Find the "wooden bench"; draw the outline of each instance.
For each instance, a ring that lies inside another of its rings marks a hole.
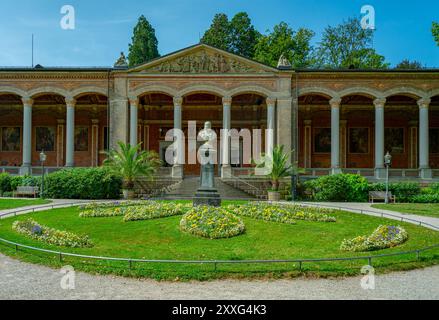
[[[386,199],[386,192],[384,191],[370,191],[369,194],[369,202],[375,203],[373,202],[376,200],[380,200],[385,201]],[[397,203],[396,202],[396,196],[392,195],[392,194],[389,190],[388,194],[388,198],[389,202]]]
[[[36,198],[39,192],[39,188],[34,186],[18,186],[16,191],[13,193],[13,197],[26,196],[32,196],[35,198]]]

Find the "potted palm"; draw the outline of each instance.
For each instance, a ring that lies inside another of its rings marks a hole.
[[[273,148],[272,157],[265,155],[262,158],[262,162],[257,165],[258,168],[268,168],[266,175],[271,181],[271,189],[268,190],[268,201],[280,201],[280,191],[279,193],[280,180],[285,177],[296,175],[299,171],[296,165],[290,164],[288,160],[290,156],[284,152],[284,145],[278,145]]]
[[[121,177],[123,182],[123,194],[125,199],[133,199],[135,195],[134,192],[134,183],[136,178],[143,177],[152,178],[158,168],[162,164],[157,153],[153,151],[140,151],[140,144],[136,146],[119,142],[119,149],[111,151],[107,153],[107,158],[104,162],[104,166],[108,167],[110,171]]]

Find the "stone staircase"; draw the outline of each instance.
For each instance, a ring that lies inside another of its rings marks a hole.
[[[160,197],[170,192],[179,187],[182,182],[182,179],[177,179],[160,177],[156,177],[151,180],[144,178],[138,179],[135,183],[134,189],[135,193],[135,197],[141,199],[156,197]]]
[[[172,200],[177,199],[192,199],[200,185],[200,177],[185,177],[180,183],[175,185],[175,187],[160,198]],[[231,200],[243,199],[246,200],[255,200],[255,197],[243,191],[233,187],[225,183],[219,178],[215,178],[215,185],[222,198],[222,199]]]

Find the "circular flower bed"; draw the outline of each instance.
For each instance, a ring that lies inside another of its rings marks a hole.
[[[403,243],[408,240],[408,234],[405,229],[399,226],[392,226],[380,225],[369,237],[365,236],[361,236],[348,240],[344,240],[341,245],[340,249],[344,251],[352,251],[356,252],[369,251],[374,251],[394,247]]]
[[[241,219],[224,209],[215,207],[199,206],[201,207],[195,207],[188,211],[183,217],[180,223],[180,227],[182,231],[194,235],[212,239],[225,238],[233,237],[241,234],[245,232],[245,225]]]

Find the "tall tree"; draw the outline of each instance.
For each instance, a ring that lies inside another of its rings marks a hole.
[[[155,34],[155,30],[152,26],[147,20],[143,14],[139,19],[137,24],[134,29],[132,38],[132,42],[129,46],[129,56],[128,54],[129,65],[132,66],[138,65],[144,63],[153,59],[159,57],[158,46],[158,41]]]
[[[237,54],[250,58],[254,57],[255,48],[258,38],[260,34],[254,27],[251,22],[251,20],[246,12],[240,12],[235,15],[230,22],[230,29],[231,35],[230,51]]]
[[[396,65],[396,69],[423,69],[423,68],[422,64],[418,61],[411,61],[407,59],[404,60],[400,62],[400,63]]]
[[[384,56],[380,55],[372,48],[373,38],[373,30],[367,29],[362,29],[359,18],[351,18],[336,27],[327,26],[323,34],[322,39],[317,50],[316,55],[319,67],[330,68],[348,68],[371,69],[382,69],[386,68],[390,65],[385,62]]]
[[[435,22],[433,22],[432,25],[432,33],[435,40],[438,46],[439,46],[439,23]]]
[[[225,50],[230,50],[231,46],[231,29],[229,21],[227,15],[223,13],[219,13],[214,16],[212,23],[210,27],[204,34],[200,42]]]
[[[281,55],[283,54],[291,63],[294,68],[305,68],[311,66],[313,63],[313,58],[312,56],[313,48],[309,41],[315,36],[314,32],[308,29],[302,28],[295,32],[286,22],[282,22],[277,25],[275,25],[272,32],[268,31],[268,34],[262,35],[256,45],[254,59],[269,65],[276,66]]]

